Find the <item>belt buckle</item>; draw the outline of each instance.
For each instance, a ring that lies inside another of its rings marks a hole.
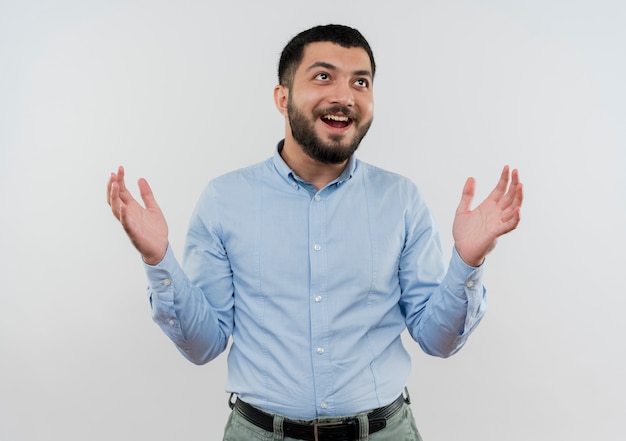
[[[322,441],[324,440],[319,438],[319,433],[318,428],[322,427],[323,428],[329,428],[335,426],[339,427],[345,425],[354,427],[356,424],[356,419],[348,419],[350,420],[345,420],[341,422],[333,422],[323,423],[315,422],[313,425],[314,441]]]

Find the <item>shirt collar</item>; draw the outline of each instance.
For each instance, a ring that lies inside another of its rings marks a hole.
[[[278,173],[292,186],[300,186],[301,184],[306,182],[295,173],[283,159],[280,154],[284,145],[284,139],[277,144],[273,159],[274,165]],[[336,179],[329,183],[329,185],[336,183],[337,184],[341,184],[347,180],[351,179],[356,170],[358,162],[354,156],[352,155],[342,173]]]

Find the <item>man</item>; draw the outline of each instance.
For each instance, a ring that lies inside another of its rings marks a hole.
[[[446,358],[460,349],[485,312],[482,263],[499,236],[517,227],[523,192],[517,172],[504,168],[497,186],[485,201],[470,211],[475,182],[468,179],[453,223],[455,246],[447,270],[438,234],[429,211],[417,189],[408,179],[359,161],[353,155],[372,122],[375,61],[368,43],[357,30],[339,25],[317,26],[294,37],[283,50],[279,65],[279,84],[273,89],[276,106],[285,119],[285,136],[272,157],[265,162],[215,178],[204,190],[191,219],[181,268],[168,245],[166,221],[145,179],[138,184],[145,209],[130,194],[125,185],[123,167],[109,177],[107,202],[145,261],[154,318],[186,358],[201,365],[223,352],[232,336],[227,390],[238,395],[223,438],[228,441],[257,439],[354,440],[420,439],[407,399],[402,393],[409,375],[410,359],[399,337],[405,328],[427,353]]]

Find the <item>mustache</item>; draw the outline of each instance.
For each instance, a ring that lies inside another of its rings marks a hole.
[[[321,109],[316,109],[313,113],[314,117],[318,118],[326,114],[342,114],[347,117],[357,122],[360,120],[359,116],[349,107],[336,105],[338,106],[333,106]]]

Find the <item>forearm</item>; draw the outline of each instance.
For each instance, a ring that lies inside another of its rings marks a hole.
[[[208,301],[200,288],[192,284],[176,260],[172,251],[168,248],[164,259],[156,266],[145,265],[149,283],[148,290],[152,311],[153,319],[187,359],[196,364],[204,364],[215,358],[226,348],[231,329],[228,320],[220,320],[220,314],[227,316],[233,312],[216,310]]]
[[[459,351],[463,346],[484,315],[486,310],[485,289],[483,283],[483,267],[474,268],[466,265],[454,250],[447,272],[442,281],[429,298],[420,314],[416,314],[412,319],[407,321],[410,333],[425,352],[431,355],[442,357],[448,357]]]

